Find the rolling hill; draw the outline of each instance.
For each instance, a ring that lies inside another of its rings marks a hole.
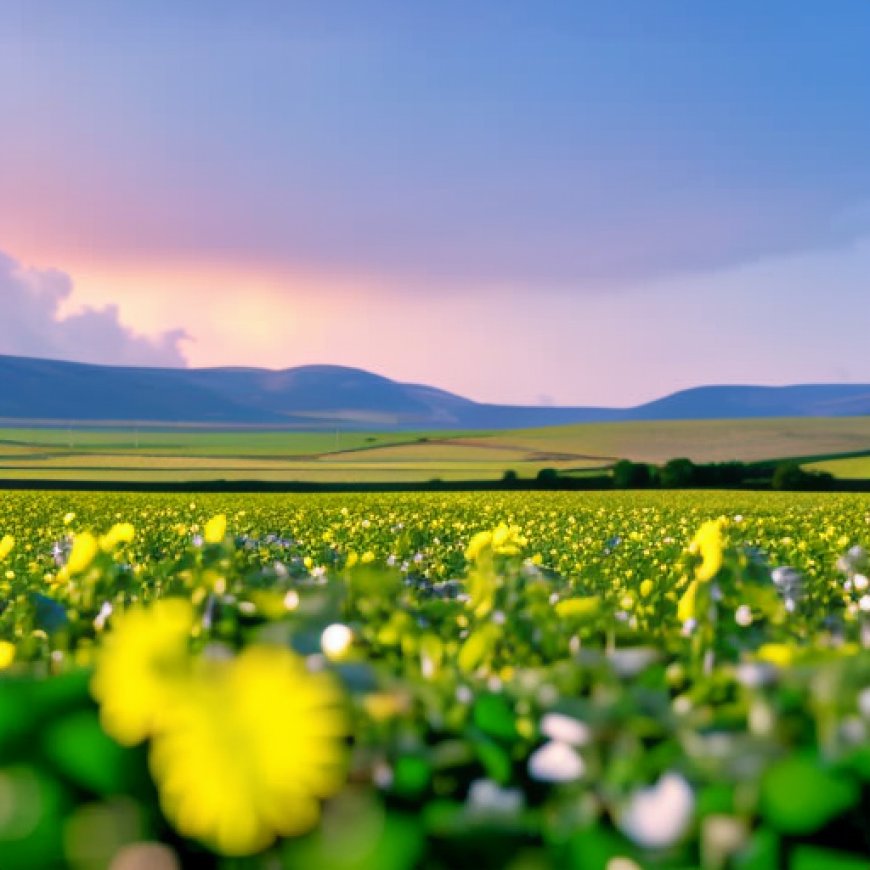
[[[573,423],[730,418],[854,416],[870,414],[870,385],[840,384],[775,387],[743,386],[713,386],[688,389],[633,408],[509,406],[479,403],[430,386],[401,383],[360,369],[325,365],[305,366],[278,371],[250,368],[171,369],[104,366],[0,355],[0,420],[60,425],[97,423],[266,427],[323,430],[332,428],[394,430],[483,430],[554,426]]]

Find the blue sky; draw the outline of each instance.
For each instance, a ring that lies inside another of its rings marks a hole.
[[[0,249],[11,264],[0,278],[16,310],[46,330],[0,328],[0,350],[112,361],[288,366],[310,362],[348,363],[498,401],[625,404],[698,383],[870,380],[866,345],[870,297],[870,4],[853,0],[827,5],[805,2],[488,2],[76,3],[0,0]],[[83,321],[93,325],[86,343],[71,338]]]

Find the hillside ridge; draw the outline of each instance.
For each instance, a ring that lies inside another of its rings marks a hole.
[[[218,367],[185,369],[114,366],[0,355],[0,419],[60,424],[113,422],[119,423],[251,426],[321,430],[335,427],[393,429],[510,429],[590,422],[777,417],[850,416],[870,415],[870,384],[803,384],[787,386],[715,385],[690,388],[629,408],[502,405],[478,402],[430,385],[404,383],[358,368],[321,364],[275,370],[250,367]]]

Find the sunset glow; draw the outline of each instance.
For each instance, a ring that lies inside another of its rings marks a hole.
[[[33,287],[3,290],[32,296],[28,325],[0,334],[0,352],[117,362],[285,367],[320,361],[368,368],[399,380],[425,382],[479,399],[516,403],[631,404],[696,383],[790,382],[870,379],[863,343],[870,302],[863,283],[870,261],[869,116],[853,110],[870,85],[857,18],[870,27],[867,13],[817,20],[787,8],[673,11],[543,15],[513,2],[477,19],[449,2],[435,19],[406,9],[377,23],[346,3],[344,16],[324,16],[305,3],[291,13],[266,2],[260,16],[222,4],[208,17],[165,3],[148,15],[93,2],[83,15],[38,2],[18,4],[3,24],[0,72],[17,87],[0,95],[10,123],[1,143],[0,249],[18,270],[56,271],[50,305]],[[727,327],[741,336],[741,353],[721,337]],[[747,321],[742,303],[751,299],[756,316]],[[806,76],[790,76],[797,56]],[[124,334],[141,341],[124,350]]]

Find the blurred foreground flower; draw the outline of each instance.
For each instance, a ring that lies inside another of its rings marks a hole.
[[[320,816],[319,800],[336,793],[343,784],[345,765],[344,737],[349,732],[341,691],[329,673],[308,673],[303,660],[287,649],[253,645],[231,661],[200,662],[190,692],[168,711],[166,724],[152,740],[151,765],[164,811],[182,834],[209,842],[226,855],[250,855],[265,849],[278,836],[299,835],[314,827]]]
[[[5,535],[0,542],[0,561],[4,560],[10,553],[14,547],[15,543],[15,539],[9,535]]]
[[[94,560],[99,550],[97,539],[87,531],[74,536],[72,548],[64,572],[67,577],[78,574],[86,570]]]
[[[509,556],[519,554],[527,544],[527,539],[522,535],[520,527],[516,525],[509,526],[501,521],[495,529],[479,532],[474,535],[469,543],[464,556],[470,562],[475,562],[481,558],[492,554]]]
[[[709,582],[717,575],[723,566],[725,545],[723,530],[727,521],[720,517],[719,519],[706,521],[700,526],[689,546],[688,552],[700,558],[694,569],[694,577],[684,591],[678,603],[677,618],[683,623],[695,618],[699,612],[698,603],[698,594],[702,584]]]
[[[227,519],[225,514],[219,514],[208,521],[205,526],[204,531],[204,539],[206,543],[215,544],[221,543],[226,535],[227,525]]]
[[[132,542],[135,536],[135,529],[129,522],[115,523],[108,533],[100,537],[99,542],[100,548],[105,552],[110,553],[122,544],[128,544]]]
[[[721,568],[723,563],[724,541],[722,532],[727,520],[723,518],[715,520],[710,520],[703,523],[690,544],[689,551],[700,555],[701,561],[695,570],[695,575],[698,580],[707,581],[713,578]]]
[[[679,773],[667,772],[654,785],[634,791],[618,816],[618,825],[631,840],[645,848],[659,849],[668,847],[683,837],[691,824],[694,811],[694,797],[691,787]]]
[[[138,605],[113,618],[112,630],[105,638],[91,685],[92,694],[100,704],[101,722],[105,731],[121,744],[130,746],[140,742],[158,729],[163,715],[176,698],[185,693],[189,667],[188,641],[194,618],[191,603],[179,598],[167,598],[147,607]]]
[[[302,658],[284,647],[257,645],[249,647],[235,657],[200,658],[189,653],[189,638],[193,622],[193,607],[183,599],[166,599],[148,607],[135,606],[117,618],[103,645],[91,686],[106,732],[127,746],[151,737],[150,764],[165,815],[183,835],[203,840],[227,855],[252,855],[269,846],[277,836],[302,834],[318,822],[321,799],[334,794],[343,784],[348,726],[341,688],[329,673],[309,673]]]
[[[519,555],[527,544],[527,539],[523,536],[519,527],[502,522],[492,530],[478,532],[472,537],[465,551],[465,557],[471,566],[467,578],[469,605],[476,616],[480,618],[485,617],[493,608],[497,591],[504,584],[501,572],[496,569],[495,557],[514,557]]]

